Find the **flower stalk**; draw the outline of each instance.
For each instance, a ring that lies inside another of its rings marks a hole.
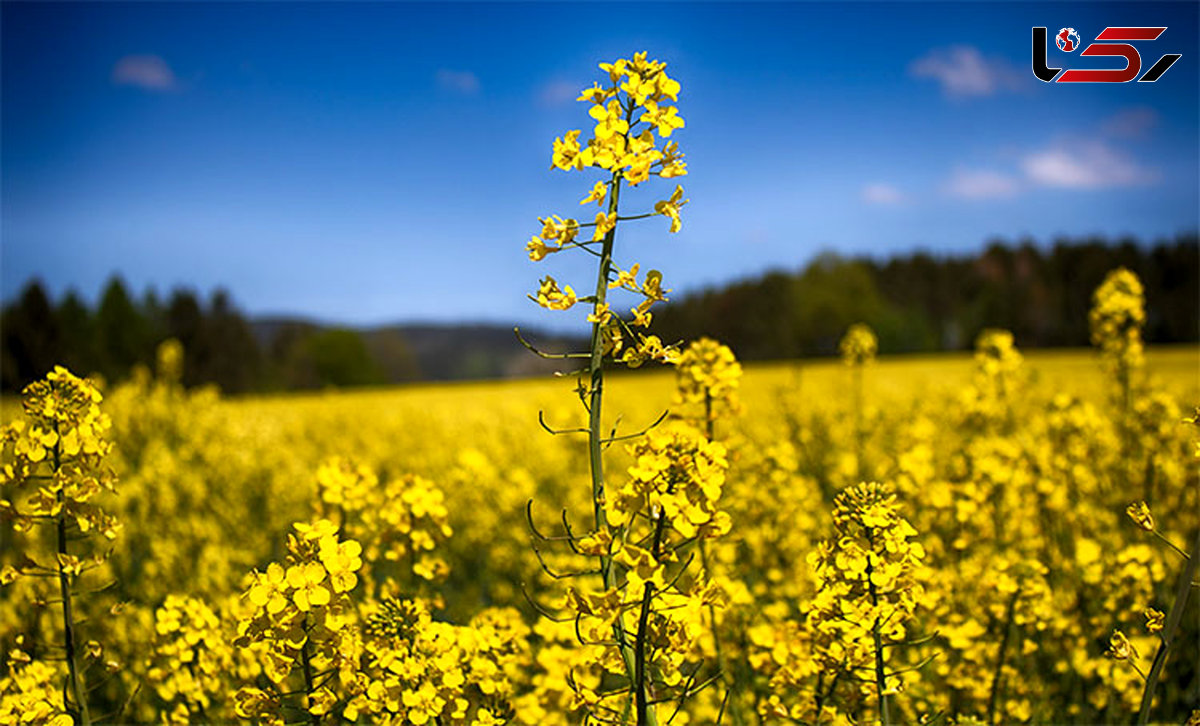
[[[1145,726],[1148,722],[1157,684],[1179,627],[1190,591],[1200,562],[1200,531],[1198,531],[1183,571],[1179,578],[1173,603],[1167,617],[1165,626],[1160,635],[1161,641],[1157,648],[1149,673],[1145,677],[1145,685],[1136,722],[1138,726]]]
[[[615,440],[641,437],[660,423],[661,419],[640,433],[619,435],[603,431],[604,367],[606,360],[637,367],[649,360],[673,363],[676,352],[657,337],[634,330],[650,326],[652,305],[666,300],[660,271],[648,270],[641,280],[637,263],[623,271],[614,260],[614,244],[618,222],[661,216],[669,218],[671,233],[680,229],[679,209],[685,202],[679,185],[670,197],[655,204],[653,213],[621,216],[619,208],[623,184],[635,186],[653,176],[671,178],[686,174],[686,167],[674,141],[657,146],[655,135],[665,138],[684,125],[671,103],[676,100],[680,85],[665,74],[665,65],[638,52],[632,59],[600,64],[612,85],[585,89],[578,100],[592,103],[588,114],[595,121],[594,134],[585,144],[576,129],[555,140],[551,166],[566,171],[595,167],[608,172],[608,180],[596,182],[580,204],[595,202],[607,211],[596,213],[594,223],[553,216],[540,220],[543,229],[525,245],[532,262],[575,247],[598,258],[594,294],[579,297],[569,284],[561,286],[553,277],[545,276],[533,300],[546,309],[567,310],[579,303],[590,304],[591,338],[587,353],[544,354],[521,339],[523,344],[544,358],[587,358],[577,391],[587,414],[587,427],[557,431],[542,423],[551,434],[587,433],[594,533],[578,539],[567,529],[566,538],[575,552],[597,558],[603,593],[572,592],[569,597],[582,616],[595,617],[594,604],[603,612],[602,628],[612,632],[612,644],[624,667],[629,688],[589,694],[592,705],[604,698],[625,693],[625,710],[609,709],[624,722],[633,708],[638,726],[657,726],[653,682],[662,665],[650,640],[656,616],[655,604],[663,594],[660,580],[632,582],[633,557],[650,556],[659,574],[666,513],[660,512],[655,546],[650,553],[627,543],[629,529],[640,520],[612,503],[617,494],[607,490],[602,451]],[[628,320],[609,308],[609,291],[618,287],[643,297]],[[627,586],[630,593],[639,592],[641,610],[635,633],[618,594]],[[593,228],[590,241],[577,237],[584,228]],[[580,572],[563,576],[574,577],[590,573]],[[583,550],[577,545],[587,539]]]
[[[78,650],[76,646],[76,632],[73,614],[70,575],[66,570],[66,564],[69,560],[66,509],[63,505],[64,498],[61,488],[57,492],[56,499],[60,507],[56,518],[57,560],[57,568],[61,599],[64,633],[65,658],[68,666],[70,695],[74,703],[73,718],[82,726],[90,726],[91,720],[81,671],[78,661]],[[53,445],[52,472],[56,477],[61,467],[61,439]],[[57,439],[59,432],[58,423],[54,422],[53,429]]]
[[[1006,611],[1003,634],[999,648],[990,694],[987,720],[989,724],[996,724],[997,712],[999,704],[1005,658],[1008,645],[1011,639],[1016,606],[1021,594],[1019,586],[1010,598]]]

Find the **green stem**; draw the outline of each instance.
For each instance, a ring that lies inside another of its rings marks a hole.
[[[891,726],[891,722],[889,710],[889,700],[886,694],[886,686],[881,633],[881,620],[877,614],[872,628],[875,662],[875,676],[879,705],[880,717],[882,726]],[[872,608],[878,610],[878,596],[875,585],[870,579],[873,569],[869,561],[866,572]],[[872,534],[868,528],[868,541],[873,551],[874,547]]]
[[[646,644],[649,616],[654,587],[652,583],[646,582],[644,588],[639,617],[637,636],[635,642],[635,672],[634,676],[636,725],[641,726],[649,724],[652,712],[649,708],[646,672]]]
[[[728,676],[717,624],[716,609],[714,604],[709,603],[708,608],[718,668],[723,680]],[[715,437],[714,433],[715,423],[713,415],[713,402],[710,388],[705,388],[705,403],[706,440],[711,443]],[[705,573],[711,578],[712,573],[710,569],[704,538],[700,538],[697,543],[702,567]],[[736,726],[742,726],[744,720],[736,702],[727,702],[729,714]],[[727,691],[734,690],[727,685]]]
[[[1021,593],[1019,587],[1009,601],[1006,613],[1003,637],[999,649],[992,685],[987,719],[989,724],[996,724],[996,715],[999,702],[1004,662],[1007,647],[1011,637],[1012,626],[1017,602]]]
[[[72,714],[77,722],[84,726],[90,726],[91,720],[86,699],[86,692],[82,685],[82,676],[77,661],[76,637],[73,614],[69,575],[64,570],[63,561],[68,555],[66,525],[66,510],[62,488],[55,494],[60,507],[57,517],[57,530],[58,576],[61,596],[64,628],[65,653],[69,672],[71,695],[79,712]],[[56,475],[61,467],[60,443],[56,441],[53,450],[53,468]],[[56,421],[53,427],[56,434],[60,431]]]
[[[649,708],[649,686],[645,662],[648,636],[649,618],[654,591],[654,583],[646,582],[644,586],[635,645],[635,678],[634,682],[635,694],[636,720],[637,726],[646,726],[655,722],[653,710]],[[651,556],[657,563],[660,554],[661,544],[666,529],[666,513],[660,509],[651,547]],[[672,488],[669,484],[667,493],[670,494]]]
[[[313,682],[313,677],[310,652],[311,632],[308,627],[308,619],[306,614],[305,619],[305,624],[306,638],[303,646],[301,652],[303,675],[305,684],[306,701],[304,709],[312,726],[319,726],[320,722],[320,718],[310,710],[312,695],[314,691]]]
[[[1148,723],[1155,690],[1158,680],[1182,618],[1192,581],[1195,577],[1200,559],[1200,530],[1198,532],[1189,557],[1177,585],[1175,597],[1168,615],[1164,629],[1161,633],[1161,642],[1158,647],[1150,670],[1147,676],[1137,720],[1137,726],[1144,726]]]
[[[706,437],[707,441],[711,443],[714,439],[714,429],[713,404],[711,390],[705,387],[705,407]]]
[[[603,351],[603,326],[596,321],[592,327],[589,367],[590,376],[588,442],[594,518],[596,531],[606,530],[608,526],[604,509],[605,493],[602,453]],[[615,225],[604,237],[599,260],[593,310],[599,310],[606,302],[609,278],[612,268],[612,256],[616,229]],[[614,635],[622,656],[631,685],[637,683],[635,655],[627,640],[623,618],[619,616],[614,623]],[[600,554],[600,570],[606,590],[617,588],[617,574],[609,554]],[[618,211],[621,182],[621,172],[613,172],[607,213],[611,215]],[[658,726],[652,711],[647,724]],[[626,113],[627,120],[632,119],[633,107],[632,103]]]
[[[853,369],[853,388],[855,416],[855,429],[857,477],[861,480],[865,477],[865,434],[863,420],[863,400],[864,396],[863,385],[863,373],[861,364],[854,364]]]
[[[1182,556],[1185,560],[1190,558],[1188,554],[1170,540],[1155,529],[1151,532],[1164,542],[1178,554]]]
[[[1133,445],[1131,414],[1131,369],[1124,359],[1119,364],[1119,371],[1118,375],[1121,389],[1121,433],[1122,463],[1124,467],[1125,482],[1132,482],[1132,467]]]
[[[838,684],[841,673],[835,672],[828,689],[823,693],[821,693],[821,678],[823,678],[823,673],[819,676],[817,689],[814,691],[815,703],[815,713],[816,723],[820,724],[822,710],[824,705],[832,696]]]
[[[603,326],[596,321],[592,326],[589,366],[590,379],[589,398],[589,458],[595,523],[597,531],[607,527],[607,518],[604,509],[605,486],[603,476],[602,445],[602,412],[604,376],[603,371]],[[597,278],[594,309],[598,310],[605,304],[608,290],[608,281],[612,266],[612,252],[615,236],[615,228],[606,234],[603,244]],[[620,189],[620,176],[614,172],[609,200],[609,214],[615,212],[618,205]],[[600,564],[606,587],[616,586],[612,580],[611,557],[606,554],[600,556]]]

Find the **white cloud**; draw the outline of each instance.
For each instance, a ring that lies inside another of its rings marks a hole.
[[[927,55],[912,62],[909,67],[909,74],[918,78],[932,78],[940,83],[944,94],[951,97],[988,96],[1004,90],[1014,90],[1019,87],[1019,72],[1002,58],[985,58],[978,48],[971,46],[960,45],[931,50]]]
[[[1091,189],[1140,185],[1154,182],[1159,178],[1157,171],[1141,165],[1126,154],[1100,141],[1059,144],[1026,155],[1021,161],[1021,167],[1028,179],[1038,185],[1058,188]]]
[[[152,91],[169,91],[178,89],[178,82],[171,68],[162,58],[156,55],[128,55],[117,61],[112,70],[111,81],[118,85],[129,85]]]
[[[441,88],[464,95],[473,95],[479,92],[481,85],[477,76],[472,71],[458,71],[447,69],[439,69],[436,73],[436,81]]]
[[[544,83],[538,91],[538,102],[545,107],[552,107],[565,105],[575,100],[580,94],[581,85],[563,80],[557,80]]]
[[[958,167],[944,186],[944,190],[948,195],[964,199],[975,200],[1009,198],[1016,195],[1020,189],[1019,181],[1013,176],[992,170],[975,170]]]
[[[880,205],[894,205],[899,204],[904,201],[904,195],[899,189],[892,185],[885,183],[876,182],[868,184],[864,186],[861,193],[863,201],[869,204]]]

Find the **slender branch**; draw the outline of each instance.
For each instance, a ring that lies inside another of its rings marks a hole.
[[[926,636],[924,636],[915,640],[901,641],[896,641],[883,644],[884,648],[901,646],[908,647],[928,643],[941,635],[940,631],[936,631]]]
[[[637,432],[618,436],[615,433],[615,426],[613,434],[606,438],[600,441],[606,445],[614,442],[642,437],[650,431],[658,426],[666,419],[669,414],[669,410],[666,410],[651,424]]]
[[[526,348],[540,357],[547,359],[585,359],[589,357],[587,353],[574,353],[554,354],[544,352],[534,346],[523,337],[520,331],[519,327],[514,327],[514,333],[520,343]]]
[[[301,652],[303,673],[305,684],[305,710],[312,726],[320,726],[320,718],[310,710],[312,696],[314,691],[313,680],[313,676],[310,653],[311,633],[309,633],[309,637],[305,639]],[[307,614],[305,620],[306,631],[307,629]]]
[[[543,429],[553,435],[559,435],[577,433],[590,433],[590,429],[581,427],[568,429],[555,429],[546,424],[543,411],[539,411],[538,416],[538,420]]]
[[[1164,542],[1178,554],[1184,558],[1185,560],[1190,559],[1188,553],[1184,552],[1181,548],[1176,545],[1169,539],[1162,534],[1156,529],[1151,532]]]
[[[548,536],[541,533],[534,523],[532,513],[533,500],[529,499],[526,504],[525,511],[527,524],[532,534],[540,541],[552,542],[557,541],[567,541],[574,548],[573,540],[577,539],[571,532],[569,527],[566,523],[566,511],[563,512],[563,520],[565,528],[567,532],[567,536]]]
[[[556,572],[550,568],[544,559],[539,549],[535,546],[533,549],[541,567],[545,573],[555,580],[575,578],[586,575],[600,574],[600,569],[570,572]]]
[[[555,623],[564,623],[569,622],[575,618],[569,617],[556,616],[551,613],[534,601],[528,592],[526,585],[523,581],[520,585],[521,591],[528,604],[532,607],[543,617]]]
[[[1137,720],[1137,726],[1145,726],[1148,722],[1156,686],[1184,612],[1185,606],[1200,559],[1200,531],[1198,531],[1184,570],[1179,579],[1174,600],[1168,615],[1164,629],[1161,633],[1161,642],[1158,647],[1150,670],[1147,676]]]
[[[1007,607],[1004,626],[1004,630],[999,648],[992,684],[988,712],[988,723],[995,726],[1001,687],[1005,655],[1011,636],[1016,604],[1021,594],[1019,586],[1011,598]]]

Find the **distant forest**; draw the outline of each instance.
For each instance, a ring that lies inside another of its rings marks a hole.
[[[848,325],[864,321],[877,332],[881,353],[968,349],[984,328],[1002,328],[1013,331],[1017,345],[1028,348],[1089,345],[1088,317],[1093,292],[1109,270],[1123,265],[1138,274],[1146,289],[1147,322],[1144,337],[1150,343],[1195,342],[1200,336],[1200,246],[1195,233],[1148,245],[1129,238],[1112,243],[1103,239],[1059,240],[1044,248],[1026,240],[1012,245],[997,240],[975,255],[941,256],[920,252],[879,261],[822,254],[800,271],[778,271],[684,296],[663,308],[653,326],[664,341],[689,340],[707,334],[728,344],[744,361],[832,355]]]
[[[1194,342],[1200,339],[1200,249],[1195,233],[1148,245],[1134,240],[1059,240],[1044,248],[1027,241],[1012,245],[996,241],[976,255],[944,256],[918,252],[881,261],[823,253],[799,271],[778,271],[676,298],[657,313],[653,328],[666,341],[682,341],[708,335],[726,342],[744,361],[832,355],[841,336],[853,322],[866,322],[877,332],[882,354],[970,348],[977,333],[988,326],[1012,330],[1021,348],[1088,345],[1087,315],[1093,291],[1109,270],[1122,265],[1136,272],[1146,286],[1148,320],[1145,335],[1150,343]],[[54,302],[36,280],[0,313],[0,383],[5,391],[17,390],[61,362],[79,373],[97,373],[112,381],[125,378],[136,364],[151,364],[158,343],[173,336],[184,344],[186,385],[215,383],[228,393],[367,385],[412,381],[520,376],[543,372],[545,364],[523,349],[505,326],[392,326],[361,330],[293,320],[250,320],[236,308],[227,292],[218,289],[205,300],[189,289],[175,289],[165,301],[149,290],[136,299],[119,277],[112,278],[93,308],[72,291]],[[539,347],[562,351],[582,342],[539,335]]]

